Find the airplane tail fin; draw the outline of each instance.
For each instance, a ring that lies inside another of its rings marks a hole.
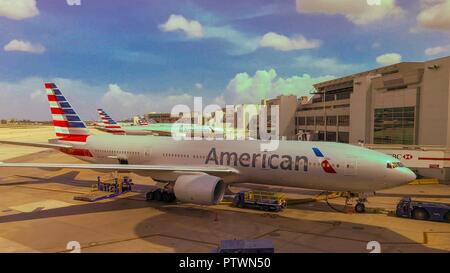
[[[54,83],[45,83],[45,88],[47,96],[50,106],[50,110],[52,115],[54,128],[55,128],[56,136],[61,140],[66,141],[81,142],[85,142],[90,133],[85,124],[80,118],[58,88]]]
[[[102,109],[97,109],[97,111],[101,118],[102,122],[102,128],[106,129],[109,132],[113,133],[122,134],[125,132],[119,124],[114,120]]]

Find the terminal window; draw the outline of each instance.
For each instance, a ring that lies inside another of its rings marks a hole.
[[[334,126],[336,126],[337,122],[337,117],[335,116],[328,116],[326,117],[327,121],[327,125]]]
[[[312,101],[312,103],[316,103],[324,101],[323,100],[323,96],[320,94],[316,94],[318,95],[313,96]]]
[[[299,125],[305,125],[306,123],[306,118],[304,117],[299,117]]]
[[[414,144],[415,108],[413,107],[397,107],[395,108],[387,108],[375,109],[374,116],[374,143],[377,144]]]
[[[319,131],[317,134],[317,140],[320,141],[324,141],[325,139],[325,133],[323,131]]]
[[[331,93],[333,94],[326,94],[325,97],[325,101],[334,101],[335,99],[335,94]]]
[[[339,115],[338,118],[338,125],[341,126],[349,126],[350,124],[350,117],[347,115]]]
[[[336,141],[343,143],[349,143],[349,132],[338,132],[338,140]]]
[[[323,126],[324,124],[324,117],[322,116],[316,116],[316,125]]]
[[[332,142],[336,142],[337,133],[336,132],[332,132],[328,131],[326,133],[325,141]]]

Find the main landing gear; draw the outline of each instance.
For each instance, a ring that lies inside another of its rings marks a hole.
[[[149,201],[156,201],[169,203],[175,201],[176,199],[175,195],[173,191],[173,186],[169,183],[163,188],[158,188],[154,190],[150,191],[146,193],[146,200]]]

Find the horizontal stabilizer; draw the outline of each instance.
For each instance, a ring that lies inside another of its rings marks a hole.
[[[50,148],[54,149],[65,148],[72,148],[72,146],[64,144],[60,144],[42,143],[38,143],[22,142],[10,141],[6,141],[0,140],[0,144],[4,144],[22,146],[34,147],[45,148]]]

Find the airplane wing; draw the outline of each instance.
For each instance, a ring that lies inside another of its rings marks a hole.
[[[85,169],[101,171],[127,171],[145,175],[151,175],[157,173],[172,173],[176,177],[178,173],[184,173],[201,172],[219,176],[225,176],[240,173],[235,169],[230,167],[216,166],[196,166],[174,165],[138,165],[116,164],[70,164],[48,163],[8,163],[0,162],[0,168],[10,167],[13,168],[36,168],[49,170],[72,169]]]
[[[148,132],[150,134],[160,136],[172,136],[172,133],[170,132],[158,130],[150,129],[152,130],[145,130],[145,132]]]
[[[121,134],[130,135],[145,135],[164,136],[170,136],[172,135],[171,132],[162,131],[158,130],[151,130],[144,129],[140,130],[136,130],[130,131],[125,130],[125,131],[126,132]],[[109,129],[97,127],[96,129],[107,133],[113,134],[117,134],[118,133]]]
[[[63,144],[42,143],[36,143],[24,142],[8,141],[0,140],[0,144],[16,145],[21,146],[35,147],[44,148],[50,148],[54,149],[65,148],[72,148],[72,146]]]

